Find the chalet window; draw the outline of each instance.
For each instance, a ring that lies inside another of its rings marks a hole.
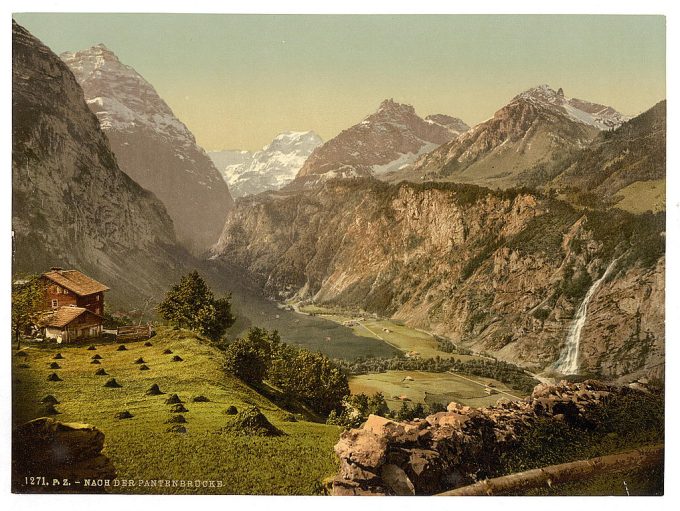
[[[59,286],[55,286],[55,292],[56,294],[60,294],[61,292],[61,288]]]
[[[68,289],[63,289],[63,294],[67,294],[69,293]]]
[[[101,312],[100,308],[98,306],[96,309],[96,314],[100,314]]]
[[[96,295],[96,301],[99,301],[100,299],[100,295],[98,295],[100,294]]]
[[[53,308],[57,308],[58,306],[58,300],[55,299],[51,300],[52,309]]]

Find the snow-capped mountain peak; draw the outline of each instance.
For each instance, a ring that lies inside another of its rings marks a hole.
[[[102,43],[84,50],[63,53],[59,56],[70,68],[86,93],[88,104],[98,117],[103,129],[133,130],[139,127],[146,127],[174,139],[180,138],[186,144],[196,144],[193,135],[186,126],[175,117],[171,109],[160,97],[152,85],[131,67],[122,63],[117,56]]]
[[[566,114],[571,120],[592,126],[602,130],[616,128],[631,118],[623,115],[611,107],[574,98],[566,98],[562,88],[555,90],[545,83],[527,90],[516,96],[513,101],[524,101],[540,107],[557,108],[562,114]]]
[[[322,144],[323,140],[313,131],[287,131],[279,134],[259,151],[253,153],[246,151],[214,151],[208,153],[223,177],[235,197],[259,193],[263,191],[280,189],[294,179],[297,173],[314,149]]]

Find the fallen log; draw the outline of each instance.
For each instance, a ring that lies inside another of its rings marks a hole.
[[[633,469],[648,468],[663,462],[664,456],[664,445],[657,445],[633,450],[622,453],[609,455],[590,459],[549,466],[485,480],[438,494],[438,496],[470,496],[516,494],[535,488],[550,487],[569,482],[582,480],[601,474],[619,472]]]

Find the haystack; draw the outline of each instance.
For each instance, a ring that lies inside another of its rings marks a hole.
[[[104,385],[104,387],[115,388],[119,388],[123,386],[115,380],[115,378],[111,378],[113,379],[109,379]]]
[[[211,401],[206,397],[201,395],[194,397],[192,401],[195,402],[207,402]]]
[[[96,365],[100,364],[100,361],[97,359],[95,359],[91,361],[91,364],[95,364]]]
[[[159,384],[154,384],[146,391],[146,395],[159,395],[164,394],[160,389],[158,385]]]
[[[91,345],[86,349],[89,350],[95,350],[97,349],[95,345]]]
[[[96,354],[92,356],[91,359],[96,360],[100,360],[103,358],[98,354]]]
[[[65,358],[60,354],[62,353],[58,353],[54,355],[53,359],[61,359]]]
[[[52,373],[52,374],[48,376],[47,380],[50,381],[63,381],[56,373]]]
[[[104,368],[99,368],[95,373],[95,375],[100,375],[98,376],[104,375],[108,375]]]
[[[170,410],[171,413],[184,413],[189,411],[183,404],[179,403],[172,406]]]
[[[183,426],[179,424],[175,424],[166,430],[166,432],[173,433],[185,433],[187,432],[186,427]]]
[[[164,402],[167,404],[175,404],[182,403],[185,402],[181,400],[177,394],[173,394]]]
[[[177,423],[185,423],[187,422],[184,416],[180,414],[177,414],[166,421],[164,422],[170,424]]]
[[[44,404],[59,404],[59,401],[52,395],[48,395],[44,397],[40,402]]]
[[[126,346],[124,345],[120,345],[119,347],[118,345],[117,351],[123,351],[127,350]]]
[[[170,359],[174,362],[182,362],[183,360],[180,356],[176,355]]]
[[[139,358],[134,361],[134,364],[144,364],[145,362],[142,357]]]
[[[224,429],[231,432],[239,434],[259,436],[280,436],[285,434],[273,425],[269,421],[260,411],[257,407],[252,407],[238,413]]]
[[[129,411],[125,410],[125,411],[117,413],[114,417],[118,419],[128,419],[133,418],[133,416]]]
[[[143,364],[138,368],[141,370],[148,370],[150,369],[147,365]]]
[[[56,362],[52,362],[49,366],[50,368],[55,369],[59,369],[62,367]]]
[[[167,349],[163,351],[163,354],[170,354],[174,353],[169,349]]]

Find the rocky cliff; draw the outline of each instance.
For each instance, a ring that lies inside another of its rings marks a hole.
[[[594,292],[581,338],[581,373],[595,373],[611,378],[648,372],[659,374],[662,370],[664,334],[664,218],[659,215],[635,216],[618,211],[578,211],[565,203],[533,193],[513,191],[496,192],[470,185],[437,183],[389,185],[372,180],[334,180],[313,191],[268,193],[242,199],[229,217],[219,242],[213,249],[214,257],[241,266],[272,298],[304,300],[379,313],[437,333],[480,351],[489,351],[503,359],[540,371],[549,369],[558,358],[576,312],[588,290],[613,259],[617,259],[612,275]]]
[[[464,134],[420,158],[413,166],[396,175],[394,179],[432,179],[472,183],[494,188],[514,186],[518,183],[520,174],[529,167],[552,161],[560,154],[585,147],[600,131],[615,128],[622,124],[627,118],[609,107],[573,98],[566,98],[561,88],[556,91],[545,84],[525,91],[514,98],[490,119],[474,127]]]
[[[194,253],[200,253],[216,241],[223,226],[226,212],[234,204],[227,186],[205,151],[198,146],[192,133],[174,114],[148,81],[132,68],[122,63],[112,51],[101,44],[82,51],[63,53],[61,57],[74,74],[82,88],[89,107],[96,115],[109,140],[120,168],[140,185],[151,191],[162,201],[174,223],[178,239]]]
[[[468,129],[467,125],[459,119],[442,114],[428,116],[425,120],[418,116],[412,106],[398,103],[390,99],[383,101],[376,112],[368,116],[359,123],[343,131],[338,135],[316,149],[307,160],[290,187],[295,188],[314,186],[329,179],[380,176],[396,171],[414,161],[417,157],[430,151],[438,146],[455,138]]]
[[[344,432],[334,448],[341,461],[340,472],[333,482],[333,495],[431,495],[499,475],[508,470],[507,462],[524,448],[533,458],[521,460],[525,466],[541,462],[540,453],[547,451],[551,453],[550,459],[560,459],[562,449],[575,448],[554,436],[559,432],[564,435],[579,435],[578,441],[583,445],[599,436],[649,435],[659,442],[663,437],[663,416],[661,400],[642,412],[640,402],[655,402],[648,389],[610,386],[596,381],[588,381],[578,384],[538,385],[529,398],[520,402],[504,402],[493,407],[477,409],[451,403],[446,410],[415,421],[397,422],[372,414],[362,427]],[[630,430],[644,424],[648,431]],[[618,423],[622,415],[627,415],[623,424]]]
[[[13,142],[12,151],[14,271],[43,271],[53,265],[78,268],[111,286],[114,300],[130,302],[141,301],[146,296],[156,294],[181,266],[185,255],[177,245],[172,223],[162,203],[150,192],[141,187],[121,170],[95,115],[89,110],[80,87],[69,68],[50,50],[23,28],[13,21],[13,65],[12,74]]]

